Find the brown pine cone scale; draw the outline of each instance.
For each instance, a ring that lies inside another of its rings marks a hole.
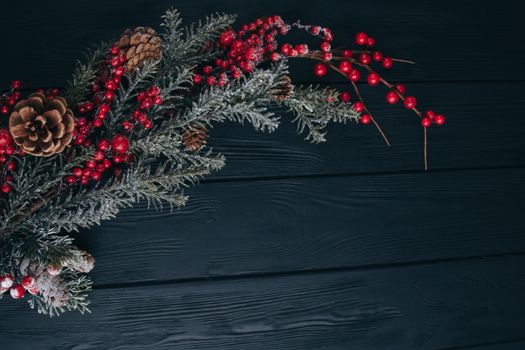
[[[74,119],[73,112],[67,107],[67,103],[64,98],[60,97],[47,98],[44,94],[40,93],[31,94],[28,99],[22,100],[17,103],[9,119],[9,130],[16,144],[25,152],[37,156],[50,156],[54,154],[62,152],[66,146],[70,143],[73,137],[74,125]]]

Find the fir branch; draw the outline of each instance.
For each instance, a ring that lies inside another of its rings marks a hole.
[[[325,128],[331,122],[347,123],[345,121],[351,121],[358,122],[360,117],[359,113],[354,110],[352,105],[340,102],[338,98],[339,94],[337,90],[331,88],[315,86],[298,87],[292,96],[282,102],[295,117],[293,121],[297,123],[298,133],[306,132],[307,135],[305,139],[315,143],[324,142],[326,133]]]
[[[165,47],[164,58],[171,66],[192,65],[207,61],[215,57],[218,52],[211,49],[205,50],[206,46],[209,42],[213,42],[217,37],[235,21],[236,15],[220,14],[216,14],[206,17],[204,21],[199,21],[188,26],[184,30],[184,36],[179,28],[180,23],[177,12],[171,11],[165,18],[164,26],[167,28],[167,32],[163,35],[164,40],[168,43]]]
[[[72,79],[68,81],[64,92],[64,96],[70,106],[76,106],[81,101],[82,101],[89,92],[90,87],[96,79],[98,70],[97,66],[100,62],[103,55],[106,52],[109,45],[106,43],[100,45],[95,49],[93,51],[86,54],[86,63],[83,63],[79,60],[75,69],[74,68]]]

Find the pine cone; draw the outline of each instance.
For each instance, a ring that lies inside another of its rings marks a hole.
[[[290,77],[286,75],[287,76],[284,76],[282,80],[276,87],[272,92],[272,96],[275,100],[279,101],[283,101],[289,98],[293,93],[293,85]]]
[[[69,295],[67,285],[60,275],[56,276],[52,276],[46,272],[42,272],[40,275],[36,276],[36,282],[35,284],[36,288],[43,298],[48,305],[55,307],[62,307],[66,305],[69,300]]]
[[[72,141],[74,126],[74,119],[73,112],[67,108],[67,103],[65,99],[61,97],[46,98],[45,94],[39,93],[31,94],[28,99],[22,100],[17,103],[9,119],[9,130],[16,144],[27,153],[37,156],[42,156],[46,157],[63,151],[66,146]]]
[[[72,270],[83,273],[87,273],[91,271],[94,267],[95,260],[92,255],[85,251],[79,251],[78,256],[74,259],[67,260],[64,265]]]
[[[125,68],[129,72],[141,67],[145,61],[160,59],[161,55],[162,45],[160,37],[156,33],[154,29],[149,27],[138,27],[132,30],[127,29],[116,44],[125,53],[127,60]]]
[[[201,149],[205,146],[206,142],[207,134],[207,129],[202,126],[197,126],[190,128],[186,129],[183,134],[183,143],[188,151],[197,151]]]

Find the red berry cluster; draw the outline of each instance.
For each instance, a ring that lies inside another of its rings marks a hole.
[[[194,74],[193,78],[194,84],[199,84],[204,83],[210,86],[224,86],[231,78],[238,79],[242,76],[243,72],[250,73],[260,63],[267,59],[274,61],[278,60],[281,56],[276,52],[277,48],[276,36],[279,34],[283,35],[287,33],[289,28],[285,23],[280,16],[275,15],[265,18],[258,18],[252,23],[243,25],[240,31],[236,31],[229,29],[225,30],[219,37],[217,46],[225,52],[215,60],[213,65],[207,65],[201,68],[201,71]]]
[[[11,192],[12,188],[10,183],[14,180],[11,173],[16,169],[16,163],[10,158],[16,153],[23,155],[21,151],[17,152],[17,149],[7,128],[0,128],[0,169],[2,169],[0,173],[0,192],[6,194]],[[21,94],[20,90],[22,86],[21,81],[17,80],[11,82],[11,87],[10,91],[3,94],[0,99],[0,113],[8,117],[12,111],[12,109],[21,98]],[[4,123],[7,124],[7,119]]]
[[[330,42],[333,36],[329,30],[330,35],[324,35],[319,51],[315,51],[302,56],[324,62],[318,63],[314,66],[314,75],[318,77],[322,77],[326,75],[329,67],[346,77],[352,85],[359,100],[354,103],[354,109],[358,112],[367,112],[362,115],[360,120],[362,124],[368,124],[374,120],[367,108],[363,100],[356,84],[362,77],[362,69],[367,73],[366,80],[370,86],[377,86],[381,84],[387,87],[389,90],[386,95],[386,99],[389,104],[395,104],[401,99],[405,107],[415,112],[421,119],[421,126],[428,127],[433,123],[437,125],[443,125],[446,118],[442,115],[437,115],[432,111],[428,111],[424,117],[417,108],[417,101],[415,97],[406,95],[406,87],[401,84],[391,84],[380,75],[371,65],[376,64],[385,69],[391,69],[394,61],[407,62],[406,61],[384,56],[382,52],[377,50],[373,50],[377,40],[363,32],[359,32],[355,38],[355,44],[365,49],[352,50],[346,49],[332,53]],[[314,36],[328,29],[317,26],[304,26],[297,24],[295,26],[304,29],[308,29]],[[351,95],[347,90],[340,93],[340,101],[347,103],[351,101]],[[331,63],[332,60],[339,61],[338,64]],[[379,128],[378,124],[374,124]]]
[[[133,110],[132,115],[130,119],[122,122],[121,127],[126,131],[132,130],[134,126],[138,125],[142,125],[145,129],[149,129],[153,126],[152,121],[148,116],[147,111],[155,105],[159,105],[163,103],[163,100],[160,94],[161,92],[159,88],[154,85],[148,89],[140,92],[137,96],[138,108]]]
[[[19,299],[23,298],[26,290],[31,294],[34,295],[38,294],[38,291],[35,285],[35,278],[29,275],[25,276],[20,283],[14,283],[14,277],[10,274],[0,275],[0,294],[2,294],[9,290],[11,296],[15,299]]]
[[[110,111],[116,91],[121,83],[121,77],[126,71],[124,67],[126,57],[117,46],[112,46],[109,51],[108,60],[99,67],[99,76],[97,80],[91,87],[92,99],[78,104],[77,109],[76,135],[73,144],[89,148],[95,141],[96,149],[92,159],[87,160],[83,166],[73,168],[72,174],[64,178],[69,185],[78,182],[82,185],[88,185],[90,181],[97,182],[101,180],[104,173],[111,169],[113,170],[113,176],[118,176],[121,172],[120,167],[115,165],[129,162],[132,157],[128,154],[129,146],[129,141],[127,137],[121,134],[114,135],[111,140],[104,138],[98,138],[93,135],[94,131],[101,128]],[[131,130],[131,124],[128,129],[123,125],[124,130]]]
[[[117,134],[110,140],[102,138],[103,139],[98,140],[96,153],[95,151],[93,158],[86,161],[84,167],[75,167],[72,171],[72,175],[66,176],[66,181],[69,185],[79,181],[81,185],[85,185],[89,184],[90,180],[97,182],[101,180],[103,173],[112,168],[113,168],[113,176],[119,176],[121,172],[120,167],[112,165],[117,164],[128,163],[132,157],[128,152],[129,148],[129,141],[127,137],[121,134]]]

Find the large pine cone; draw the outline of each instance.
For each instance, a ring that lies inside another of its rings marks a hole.
[[[154,29],[149,27],[138,27],[132,30],[128,28],[122,35],[116,45],[125,53],[127,59],[126,68],[129,72],[141,67],[145,61],[160,59],[161,55],[162,45],[160,37],[156,33]]]
[[[42,156],[46,157],[63,151],[66,146],[71,142],[73,136],[74,126],[74,121],[73,112],[67,108],[67,104],[64,98],[60,97],[47,98],[43,93],[34,93],[27,99],[19,101],[15,106],[9,120],[9,130],[15,142],[24,152],[37,156]]]

